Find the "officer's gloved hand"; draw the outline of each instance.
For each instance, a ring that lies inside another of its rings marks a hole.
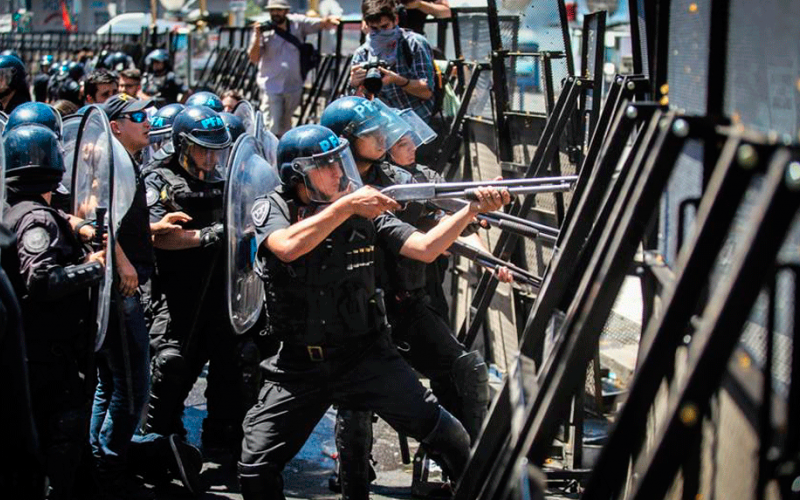
[[[222,223],[217,223],[200,230],[200,245],[204,248],[218,244],[222,238],[224,229]]]

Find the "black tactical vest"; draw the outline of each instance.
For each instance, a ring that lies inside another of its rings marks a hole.
[[[227,314],[224,310],[224,260],[223,249],[219,246],[205,248],[191,248],[179,250],[155,249],[160,284],[164,289],[170,309],[180,316],[191,316],[204,287],[208,289],[202,306],[204,310],[210,308],[220,314]],[[192,220],[182,226],[186,229],[200,229],[223,221],[223,193],[224,183],[221,181],[210,183],[187,178],[174,170],[181,168],[177,164],[177,158],[175,154],[167,161],[148,168],[146,175],[156,174],[163,182],[161,189],[160,198],[169,211],[182,211],[191,216]],[[205,278],[209,273],[213,273],[213,277]]]
[[[280,340],[293,344],[331,346],[339,345],[374,331],[378,326],[370,301],[375,294],[374,256],[376,232],[372,222],[354,215],[337,228],[313,250],[290,263],[284,263],[269,252],[265,253],[263,270],[270,331]],[[298,221],[298,208],[295,202],[284,200],[277,192],[269,195],[292,223]]]

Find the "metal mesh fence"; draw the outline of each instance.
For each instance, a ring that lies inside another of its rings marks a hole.
[[[709,35],[711,16],[709,2],[696,2],[692,0],[673,0],[670,5],[668,77],[670,88],[669,93],[670,105],[694,113],[703,114],[706,110],[706,95],[707,95]]]
[[[800,15],[800,3],[777,0],[763,0],[758,3],[758,8],[754,8],[752,3],[741,0],[732,0],[730,7],[725,98],[725,112],[735,121],[765,132],[773,130],[796,138],[800,127],[800,96],[797,85],[800,74],[800,25],[796,22]]]

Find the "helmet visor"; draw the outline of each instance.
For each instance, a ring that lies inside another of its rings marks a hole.
[[[12,82],[15,74],[15,69],[11,67],[5,68],[0,68],[0,91],[4,91],[10,88]]]
[[[193,143],[188,143],[182,148],[180,162],[184,169],[192,176],[202,181],[209,182],[215,182],[223,179],[222,173],[224,169],[224,162],[226,158],[226,150],[220,149],[208,149]]]
[[[411,108],[398,111],[398,114],[409,127],[411,130],[411,137],[414,142],[416,147],[432,142],[437,136],[436,132],[416,114]]]
[[[375,105],[379,111],[380,119],[374,119],[371,121],[380,121],[380,128],[385,138],[385,145],[387,149],[391,148],[398,140],[406,134],[411,132],[411,128],[399,115],[395,110],[376,98],[371,103]]]
[[[302,175],[310,201],[318,203],[331,203],[362,186],[361,179],[347,141],[342,139],[335,149],[309,157],[296,158],[292,164],[293,169]]]

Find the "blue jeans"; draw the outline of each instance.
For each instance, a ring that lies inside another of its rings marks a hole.
[[[116,473],[124,471],[127,466],[127,454],[131,439],[139,423],[149,392],[150,365],[149,350],[149,336],[145,324],[142,306],[138,292],[134,297],[122,297],[121,311],[124,317],[125,332],[119,332],[118,306],[112,300],[108,332],[103,346],[97,357],[98,384],[95,393],[90,424],[90,443],[99,473]],[[121,334],[126,335],[128,352],[127,361],[123,350]],[[127,379],[126,362],[130,367],[130,384]]]

